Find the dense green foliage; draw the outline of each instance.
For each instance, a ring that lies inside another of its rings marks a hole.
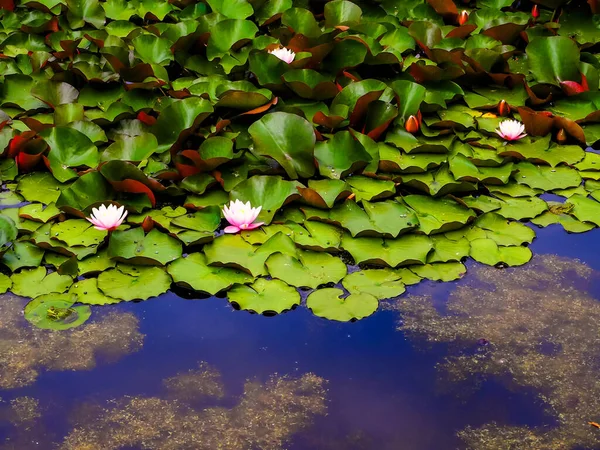
[[[31,297],[54,293],[57,299],[36,300],[35,314],[58,302],[70,314],[72,302],[104,304],[147,298],[166,292],[172,284],[211,295],[231,288],[229,300],[242,308],[260,312],[281,312],[301,303],[295,288],[314,288],[341,283],[352,295],[333,289],[314,292],[307,301],[316,314],[341,321],[364,317],[376,310],[376,300],[402,294],[404,286],[425,278],[447,281],[460,277],[466,270],[461,261],[468,257],[485,264],[521,265],[530,260],[534,230],[519,222],[527,219],[540,226],[560,224],[570,232],[583,232],[600,225],[600,156],[586,148],[600,139],[600,59],[600,11],[598,1],[535,0],[539,6],[524,1],[482,0],[460,1],[463,14],[452,0],[313,1],[303,0],[44,0],[22,1],[2,0],[0,16],[0,152],[1,204],[0,227],[1,262],[13,276],[0,275],[0,289]],[[236,198],[262,207],[260,229],[222,236],[222,205]],[[109,236],[84,220],[94,207],[111,202],[128,207],[127,222]],[[495,133],[503,116],[523,121],[528,136],[508,143]],[[347,274],[346,262],[387,268]],[[296,52],[290,64],[270,53],[283,46]],[[550,192],[566,198],[565,203],[545,201],[539,195]]]

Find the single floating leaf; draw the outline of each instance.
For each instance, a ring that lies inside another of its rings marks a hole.
[[[251,311],[259,314],[270,313],[275,313],[280,314],[300,304],[300,296],[296,290],[280,280],[267,280],[263,278],[259,278],[256,282],[249,286],[243,285],[236,285],[229,291],[228,296],[229,302],[237,305],[241,309]]]
[[[359,320],[369,316],[377,310],[379,302],[375,296],[365,293],[351,294],[346,297],[342,297],[344,294],[342,290],[335,288],[328,288],[315,291],[308,296],[307,301],[307,307],[317,316],[332,320],[344,322],[355,320]]]

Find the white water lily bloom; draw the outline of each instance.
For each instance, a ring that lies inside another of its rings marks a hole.
[[[124,206],[117,207],[111,203],[107,208],[104,204],[97,208],[93,208],[92,211],[91,217],[86,219],[93,224],[95,229],[102,231],[112,231],[122,224],[127,215],[127,211],[124,210]]]
[[[280,48],[273,50],[269,51],[269,53],[275,56],[281,60],[289,64],[294,61],[295,57],[295,53],[292,51],[286,48]]]
[[[504,139],[508,141],[513,141],[518,140],[526,136],[525,129],[524,125],[520,122],[516,120],[504,120],[499,124],[499,128],[495,130],[498,135]]]
[[[223,208],[223,213],[226,219],[231,224],[224,229],[224,233],[236,233],[242,230],[252,230],[264,224],[263,222],[254,223],[262,208],[261,206],[254,208],[252,207],[250,202],[244,203],[239,200],[235,200],[230,202],[229,206],[225,205]]]

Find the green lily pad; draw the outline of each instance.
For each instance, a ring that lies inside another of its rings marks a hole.
[[[315,136],[312,125],[305,119],[294,114],[278,112],[264,116],[249,127],[248,131],[252,137],[254,143],[253,154],[270,157],[276,160],[284,169],[290,178],[294,179],[311,177],[314,173],[314,156]]]
[[[292,286],[301,287],[306,287],[315,289],[320,285],[330,283],[337,283],[345,276],[347,271],[346,266],[341,260],[326,253],[322,252],[316,252],[297,250],[297,258],[287,254],[277,253],[272,255],[265,261],[270,275],[273,277],[281,280]]]
[[[143,229],[139,227],[124,231],[114,231],[110,237],[108,249],[108,254],[110,258],[115,258],[116,260],[133,264],[156,265],[164,265],[182,256],[182,244],[176,239],[155,229],[151,230],[146,236]]]
[[[600,202],[580,195],[571,196],[566,203],[568,205],[573,205],[573,209],[569,212],[582,222],[589,222],[595,224],[596,226],[600,226]]]
[[[486,213],[481,216],[475,221],[474,226],[485,231],[484,235],[475,233],[476,238],[485,237],[494,240],[498,245],[509,246],[521,245],[525,243],[531,243],[535,237],[535,232],[530,228],[518,222],[508,220],[500,215],[495,213]],[[472,240],[468,232],[467,237]]]
[[[498,194],[494,194],[498,199],[502,201],[502,207],[494,212],[508,219],[520,220],[529,219],[536,217],[548,209],[546,202],[540,198],[534,197],[529,197],[515,198]]]
[[[15,240],[18,235],[18,231],[13,220],[5,214],[0,214],[0,246],[4,245]]]
[[[116,261],[110,258],[106,249],[103,249],[96,254],[88,256],[79,261],[78,262],[78,275],[81,276],[96,274],[108,269],[116,266]]]
[[[87,247],[97,245],[103,242],[108,232],[95,229],[89,221],[82,219],[72,219],[52,225],[50,231],[51,238],[61,241],[71,247],[78,246],[83,246]]]
[[[17,241],[19,242],[14,242],[10,249],[3,254],[0,262],[5,265],[13,272],[24,267],[38,267],[41,263],[45,251],[32,243],[23,241],[23,242]]]
[[[12,280],[8,276],[4,274],[0,274],[0,294],[3,294],[9,290],[12,286]]]
[[[385,269],[370,269],[358,271],[347,275],[342,281],[343,286],[352,294],[359,294],[363,293],[372,295],[379,300],[394,298],[404,293],[406,289],[401,270]]]
[[[188,288],[214,295],[221,291],[228,289],[235,284],[244,284],[251,283],[255,278],[242,271],[226,267],[211,266],[207,264],[206,256],[201,253],[194,253],[186,257],[177,259],[168,265],[167,271],[172,277],[174,282]]]
[[[359,141],[355,139],[349,131],[339,131],[331,140],[318,142],[314,149],[314,155],[319,167],[319,173],[324,177],[334,179],[339,179],[366,167],[371,159],[370,155]]]
[[[442,281],[446,282],[456,280],[462,278],[467,270],[463,264],[458,262],[439,262],[441,263],[428,264],[410,267],[411,270],[420,277],[436,281]]]
[[[572,233],[580,233],[589,231],[595,227],[595,224],[580,221],[567,213],[573,210],[573,205],[568,205],[566,206],[560,203],[548,202],[549,210],[537,217],[531,220],[532,223],[541,227],[546,227],[553,224],[560,224],[565,231]]]
[[[23,206],[19,208],[19,216],[23,218],[40,222],[45,223],[57,217],[61,214],[61,211],[52,203],[46,206],[40,203],[31,203],[31,204]]]
[[[64,330],[76,327],[86,322],[91,315],[91,310],[89,306],[73,306],[77,299],[76,295],[66,294],[50,294],[39,296],[25,305],[24,314],[26,320],[38,328],[53,330]]]
[[[17,295],[34,298],[44,294],[55,293],[63,293],[71,286],[73,279],[69,276],[65,275],[61,275],[57,272],[47,273],[46,268],[42,267],[38,267],[33,269],[24,269],[17,273],[13,273],[11,277],[13,285],[12,292]]]
[[[279,314],[292,308],[300,304],[300,295],[294,288],[289,286],[281,280],[267,280],[263,278],[259,278],[251,285],[236,285],[229,291],[228,296],[229,302],[235,304],[241,309],[251,311],[259,314],[270,313],[275,313]]]
[[[243,202],[250,202],[253,207],[261,206],[262,208],[256,221],[269,224],[279,208],[290,201],[300,196],[298,192],[298,187],[303,186],[296,182],[287,181],[278,176],[260,176],[256,175],[238,184],[230,193],[231,200],[239,200]]]
[[[97,277],[97,287],[105,296],[126,301],[137,300],[145,300],[151,297],[156,297],[163,293],[167,292],[171,284],[171,277],[162,269],[158,267],[132,266],[119,265],[117,268],[104,271]]]
[[[437,199],[420,195],[410,195],[402,197],[402,201],[415,211],[419,222],[419,229],[426,234],[440,233],[460,228],[474,219],[476,215],[471,209],[467,208],[452,200],[448,199]]]
[[[369,316],[377,310],[379,303],[375,296],[365,293],[350,294],[346,297],[341,296],[345,294],[342,290],[335,288],[328,288],[315,291],[308,296],[307,301],[307,307],[317,316],[332,320],[344,322],[355,320],[359,320]]]
[[[460,261],[468,256],[470,252],[470,245],[468,239],[464,237],[457,239],[451,239],[447,237],[447,235],[440,234],[431,236],[431,239],[433,243],[433,251],[427,256],[427,263],[434,263],[456,261]]]
[[[509,266],[519,266],[528,262],[532,256],[530,248],[519,246],[499,246],[494,240],[485,238],[471,241],[471,251],[470,256],[477,261],[486,265],[495,266],[499,264],[505,264]]]
[[[261,275],[266,275],[265,261],[271,254],[279,252],[291,255],[296,257],[296,248],[291,238],[280,232],[278,232],[267,240],[265,243],[259,246],[254,246],[245,241],[240,235],[223,235],[204,247],[204,251],[208,264],[233,268],[245,271],[255,277]]]
[[[18,183],[17,190],[28,202],[40,202],[44,204],[48,204],[56,202],[61,193],[61,190],[67,186],[57,181],[49,172],[36,172],[26,175],[21,178]]]
[[[353,238],[347,233],[343,235],[341,246],[343,249],[349,252],[352,256],[356,263],[364,263],[394,267],[401,265],[418,264],[424,264],[430,251],[433,247],[433,243],[428,236],[412,234],[404,235],[395,239],[388,239],[361,237],[363,238]]]
[[[534,189],[541,189],[545,191],[550,191],[554,189],[563,189],[575,187],[581,184],[582,180],[577,170],[563,166],[553,168],[545,166],[536,166],[527,162],[516,164],[515,167],[518,171],[514,176],[517,182],[528,186]]]
[[[100,305],[115,304],[121,302],[121,300],[109,297],[102,293],[98,288],[98,280],[95,278],[89,278],[76,281],[70,288],[68,293],[76,296],[77,302],[89,305]]]
[[[354,176],[346,180],[350,186],[353,193],[355,194],[357,202],[362,200],[371,201],[386,198],[395,195],[395,184],[391,181],[374,179],[362,176]]]

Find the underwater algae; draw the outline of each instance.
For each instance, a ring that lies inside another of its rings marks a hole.
[[[510,389],[533,388],[549,413],[558,425],[545,427],[507,426],[491,422],[480,428],[467,427],[458,434],[470,448],[479,450],[516,449],[554,450],[576,448],[596,448],[600,437],[600,431],[588,423],[600,420],[600,378],[598,374],[600,303],[585,290],[598,274],[578,260],[549,255],[537,256],[525,268],[501,270],[479,266],[449,294],[446,313],[442,314],[434,307],[433,296],[406,296],[387,306],[399,311],[402,318],[399,328],[416,341],[423,340],[430,344],[445,343],[449,345],[449,353],[439,367],[442,376],[453,382],[467,381],[474,383],[493,377],[508,383]]]
[[[0,389],[11,389],[31,385],[43,370],[90,370],[96,366],[98,355],[102,355],[105,359],[113,361],[141,349],[144,337],[139,330],[139,321],[133,313],[110,312],[76,329],[63,331],[59,333],[37,328],[27,324],[23,317],[24,300],[10,294],[0,295]]]
[[[137,448],[162,450],[189,449],[200,450],[283,449],[285,443],[293,434],[310,425],[314,416],[320,416],[326,413],[326,397],[325,380],[311,373],[295,378],[274,374],[265,382],[247,381],[239,401],[228,408],[220,399],[225,395],[218,371],[202,362],[198,370],[184,372],[164,381],[167,393],[160,397],[127,396],[109,401],[105,404],[86,405],[74,414],[74,427],[59,447],[62,450],[107,450],[133,447]],[[199,392],[218,405],[199,408],[194,405]]]

